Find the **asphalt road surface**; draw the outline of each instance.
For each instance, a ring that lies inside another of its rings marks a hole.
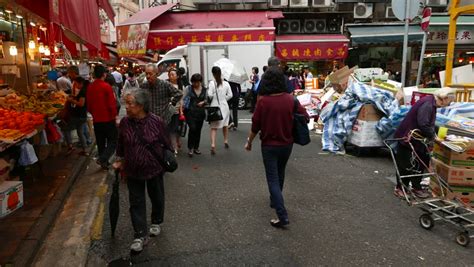
[[[179,169],[174,173],[165,175],[166,211],[161,235],[152,239],[141,254],[130,256],[129,246],[134,237],[128,210],[128,195],[124,183],[121,189],[121,211],[115,239],[110,238],[110,223],[105,219],[101,239],[93,242],[89,251],[88,262],[91,266],[102,265],[124,257],[139,266],[251,265],[302,266],[329,265],[384,265],[407,266],[419,265],[452,266],[474,266],[474,244],[467,248],[457,245],[454,240],[457,230],[449,225],[439,223],[430,231],[422,229],[417,221],[422,211],[407,205],[393,196],[393,181],[387,178],[394,176],[393,166],[386,150],[381,150],[364,157],[356,157],[348,155],[335,155],[322,152],[320,137],[314,134],[311,144],[303,147],[295,145],[291,158],[288,164],[284,191],[285,203],[289,213],[290,225],[286,231],[270,227],[269,220],[276,217],[274,212],[269,206],[269,198],[258,140],[254,143],[254,152],[246,152],[243,148],[250,125],[250,114],[246,111],[240,111],[242,122],[238,131],[230,133],[230,149],[225,151],[221,134],[216,157],[209,154],[209,128],[204,126],[201,150],[204,154],[188,159],[185,149],[179,157]]]

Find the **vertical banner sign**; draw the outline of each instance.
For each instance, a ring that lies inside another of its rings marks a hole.
[[[141,24],[121,26],[117,27],[117,50],[118,54],[122,57],[137,57],[145,55],[147,47],[147,42],[149,31],[149,23],[144,23],[146,24]]]

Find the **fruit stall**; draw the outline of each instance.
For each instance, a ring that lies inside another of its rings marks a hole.
[[[57,116],[64,107],[67,96],[64,92],[40,91],[28,95],[20,93],[8,88],[0,89],[0,208],[0,219],[22,206],[22,182],[16,178],[9,175],[13,169],[19,166],[23,167],[31,165],[48,157],[52,146],[60,141],[61,137],[59,128],[54,121]]]

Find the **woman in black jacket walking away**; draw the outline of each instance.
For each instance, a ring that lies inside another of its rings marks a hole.
[[[202,86],[202,76],[199,74],[193,74],[191,78],[191,85],[188,86],[185,91],[184,106],[184,111],[187,123],[189,127],[188,140],[188,156],[191,157],[195,154],[200,155],[201,153],[199,149],[200,142],[201,136],[201,132],[205,118],[205,107],[207,95],[207,89]]]

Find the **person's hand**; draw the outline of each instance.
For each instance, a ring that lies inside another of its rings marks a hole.
[[[200,101],[202,102],[197,103],[197,106],[201,107],[205,105],[205,101]]]
[[[123,165],[122,161],[115,161],[112,165],[112,167],[116,170],[121,170],[123,169]]]
[[[251,151],[252,149],[252,145],[248,140],[245,145],[245,149],[248,151]]]
[[[437,136],[436,135],[434,142],[440,144],[444,141],[444,140],[440,138]]]

